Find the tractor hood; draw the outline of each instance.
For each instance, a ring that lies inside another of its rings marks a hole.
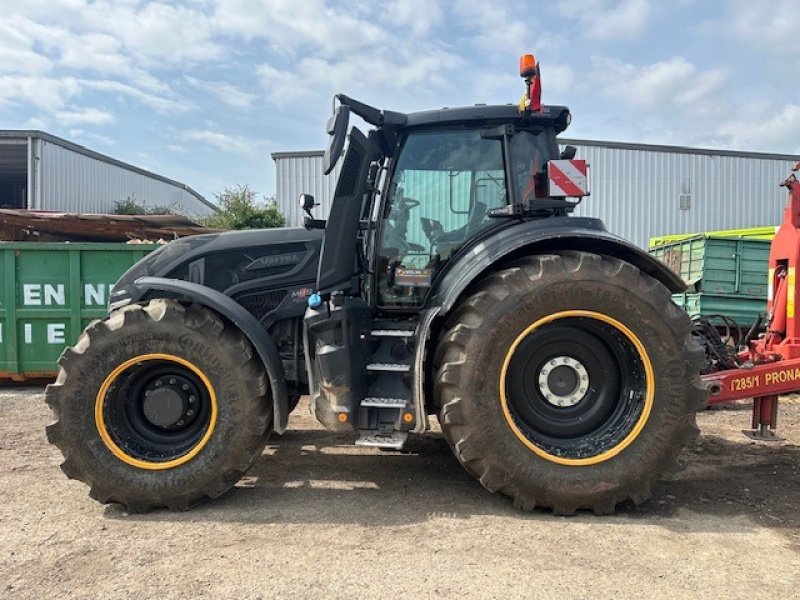
[[[110,308],[114,309],[141,298],[142,292],[135,287],[136,280],[145,277],[165,277],[193,281],[209,285],[212,278],[216,283],[212,287],[221,290],[246,280],[249,275],[267,269],[288,266],[292,263],[314,263],[306,266],[315,270],[324,231],[301,228],[276,228],[272,229],[234,231],[185,237],[172,241],[143,258],[126,272],[116,284],[110,298]],[[230,279],[221,279],[225,273],[230,273]],[[214,277],[206,278],[206,270]]]

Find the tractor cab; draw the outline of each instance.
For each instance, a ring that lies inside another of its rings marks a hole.
[[[301,195],[308,228],[325,228],[316,292],[310,299],[306,317],[312,409],[325,426],[335,430],[359,429],[366,432],[365,445],[401,445],[406,431],[424,428],[423,371],[412,368],[415,357],[421,360],[430,321],[438,311],[447,274],[457,274],[471,263],[470,254],[489,245],[520,223],[550,219],[562,224],[581,197],[588,195],[586,162],[574,160],[574,147],[560,154],[556,136],[567,128],[571,117],[567,107],[540,105],[538,67],[535,72],[520,70],[526,81],[526,94],[519,105],[479,105],[406,114],[380,110],[341,94],[328,125],[329,144],[324,156],[324,173],[331,173],[343,154],[343,161],[329,217],[323,222],[312,216],[313,198]],[[374,127],[366,134],[355,127],[348,131],[351,114]],[[570,188],[552,174],[556,172],[571,175]],[[345,137],[350,143],[344,152]]]

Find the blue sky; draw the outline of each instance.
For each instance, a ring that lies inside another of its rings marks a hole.
[[[545,103],[570,105],[573,113],[572,137],[738,149],[800,154],[800,3],[796,0],[574,0],[570,2],[504,0],[335,2],[319,0],[194,0],[152,2],[136,0],[0,0],[0,129],[38,128],[186,183],[210,198],[226,186],[246,184],[267,195],[275,193],[273,151],[322,149],[332,93],[340,91],[380,107],[404,111],[465,104],[518,102],[522,89],[516,66],[520,53],[535,51],[541,63]]]

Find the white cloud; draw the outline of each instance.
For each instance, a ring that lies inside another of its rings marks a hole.
[[[800,155],[800,139],[797,134],[800,130],[800,104],[785,104],[777,107],[765,106],[749,115],[743,115],[737,114],[725,120],[717,128],[717,132],[726,138],[730,147],[771,151],[777,148],[788,148],[790,152]]]
[[[170,114],[185,112],[194,108],[192,104],[187,101],[174,98],[168,98],[145,92],[131,85],[111,80],[87,80],[80,80],[80,85],[87,89],[101,91],[116,94],[123,97],[129,97],[146,106],[161,113]]]
[[[414,37],[422,37],[427,35],[443,21],[443,13],[441,7],[437,2],[429,0],[393,0],[382,5],[380,19],[387,27],[393,30],[406,27]]]
[[[727,76],[722,69],[712,69],[701,71],[683,57],[674,57],[668,60],[639,66],[607,58],[593,58],[594,83],[603,95],[616,99],[626,104],[644,108],[680,105],[687,106],[692,105],[708,97],[725,83]]]
[[[0,75],[0,100],[17,105],[28,104],[48,112],[53,112],[63,108],[69,99],[79,93],[81,85],[73,78],[57,78],[33,76]]]
[[[43,130],[47,129],[48,123],[46,120],[38,117],[31,117],[22,124],[22,129],[37,130]]]
[[[0,22],[0,73],[9,74],[23,74],[28,75],[45,73],[51,70],[52,62],[45,56],[35,51],[33,47],[34,41],[28,36],[18,30],[9,22]]]
[[[212,95],[224,103],[234,108],[243,109],[251,108],[257,99],[257,95],[246,91],[228,82],[220,81],[212,81],[202,80],[185,74],[184,78],[190,85],[206,94]]]
[[[651,9],[650,0],[585,0],[581,2],[565,2],[559,3],[558,8],[562,15],[576,23],[579,30],[588,37],[599,40],[610,40],[636,38],[642,35],[646,30],[650,17]]]
[[[488,1],[484,0],[458,0],[453,6],[454,16],[465,25],[468,31],[467,43],[482,53],[495,53],[506,54],[515,58],[526,51],[535,49],[540,53],[547,45],[541,39],[537,40],[537,21],[529,14],[525,14],[524,5],[520,8],[520,4],[508,3],[503,0]]]
[[[106,125],[114,122],[115,118],[113,114],[103,110],[95,108],[84,108],[82,109],[60,110],[53,112],[53,117],[61,124],[67,126],[79,124],[96,125]]]
[[[225,134],[220,132],[208,130],[190,130],[182,133],[182,138],[187,141],[199,142],[216,148],[225,152],[229,152],[247,156],[254,155],[259,144],[240,136]]]
[[[767,2],[752,2],[752,0],[727,0],[727,14],[722,21],[722,25],[727,28],[738,40],[745,40],[778,56],[800,56],[800,33],[798,32],[800,12],[797,0],[771,0]],[[720,27],[720,19],[715,19],[713,25]]]
[[[88,143],[91,145],[99,145],[109,147],[116,146],[117,142],[113,139],[103,135],[91,132],[88,132],[82,129],[72,129],[68,132],[70,138]]]
[[[389,42],[389,34],[370,20],[355,16],[351,4],[340,7],[320,0],[216,0],[214,20],[222,32],[247,39],[263,39],[271,43],[278,53],[301,54],[318,53],[330,57],[345,53],[353,53],[363,48]]]

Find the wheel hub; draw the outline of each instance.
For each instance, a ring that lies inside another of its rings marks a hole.
[[[184,411],[184,402],[180,395],[174,390],[164,387],[153,390],[149,390],[145,392],[145,398],[143,404],[143,411],[146,417],[151,423],[160,427],[167,428],[175,425],[182,418]]]
[[[173,430],[184,427],[191,422],[197,413],[197,398],[200,393],[196,387],[188,378],[176,373],[171,374],[167,373],[150,381],[145,388],[141,406],[144,416],[151,424],[164,429]]]
[[[549,359],[540,369],[538,375],[538,387],[541,394],[547,402],[553,406],[564,408],[574,406],[580,402],[586,395],[589,385],[589,379],[587,369],[580,361],[568,356],[559,356]]]

